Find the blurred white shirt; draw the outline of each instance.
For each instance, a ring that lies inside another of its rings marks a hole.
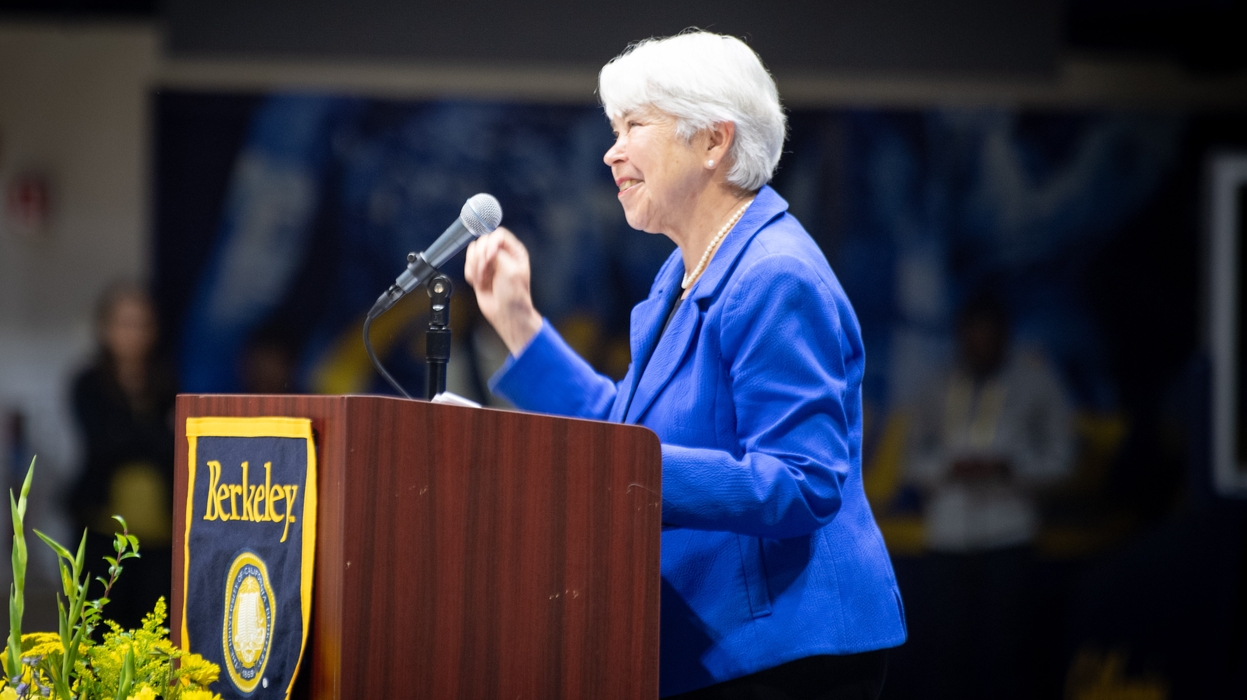
[[[935,551],[972,552],[1022,545],[1033,540],[1039,530],[1040,521],[1034,491],[1068,475],[1073,449],[1069,407],[1056,375],[1039,356],[1013,353],[998,374],[977,384],[962,370],[949,371],[919,396],[913,408],[907,477],[926,491],[925,531],[928,548]],[[1008,463],[1008,477],[973,484],[951,477],[952,464],[964,458],[999,459]]]

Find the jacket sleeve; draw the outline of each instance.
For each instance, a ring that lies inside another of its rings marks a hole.
[[[490,381],[490,389],[524,410],[563,416],[601,420],[607,417],[618,389],[615,382],[599,374],[562,339],[547,320],[543,320],[542,328],[517,357],[511,355]]]
[[[806,261],[791,255],[769,255],[733,277],[724,293],[720,337],[721,361],[729,381],[736,426],[734,451],[663,444],[664,523],[681,527],[731,531],[750,535],[779,538],[805,535],[831,522],[840,508],[844,483],[854,467],[853,441],[860,441],[858,422],[851,420],[844,401],[858,399],[851,382],[860,382],[860,344],[849,342],[841,322],[856,324],[842,292],[831,290]]]

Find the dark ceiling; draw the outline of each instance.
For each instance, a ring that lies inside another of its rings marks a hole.
[[[1053,71],[1058,52],[1069,50],[1108,55],[1175,60],[1192,72],[1211,75],[1247,69],[1247,0],[944,0],[837,0],[767,4],[729,0],[713,2],[635,0],[626,6],[565,0],[517,3],[464,0],[436,3],[407,0],[165,0],[0,0],[0,19],[28,18],[72,21],[159,18],[169,27],[169,51],[176,55],[320,55],[360,57],[408,57],[453,61],[496,61],[502,58],[556,62],[597,62],[614,54],[627,38],[671,32],[692,24],[747,36],[777,69],[789,67],[1030,73]]]

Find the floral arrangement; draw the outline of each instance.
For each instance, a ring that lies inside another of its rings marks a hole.
[[[94,579],[104,587],[100,598],[87,599],[91,581],[84,577],[85,532],[75,554],[36,529],[35,534],[57,554],[63,595],[58,596],[59,631],[22,634],[27,551],[24,530],[24,517],[35,464],[33,459],[17,498],[9,491],[14,534],[12,554],[13,583],[9,595],[9,637],[2,657],[4,676],[0,681],[0,700],[54,699],[71,700],[221,700],[207,688],[218,679],[220,668],[196,654],[189,654],[171,645],[164,623],[167,610],[163,597],[144,619],[140,629],[128,630],[103,617],[103,609],[127,559],[139,557],[139,543],[120,516],[114,516],[123,528],[114,539],[114,556],[104,558],[108,565],[108,576]],[[98,642],[94,633],[106,628]]]

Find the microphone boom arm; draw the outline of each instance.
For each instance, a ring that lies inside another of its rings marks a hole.
[[[438,274],[438,270],[425,261],[423,255],[412,252],[407,255],[408,266],[391,287],[379,297],[365,319],[363,327],[363,339],[366,352],[371,362],[380,375],[405,398],[412,399],[411,395],[402,387],[384,367],[373,350],[370,337],[370,328],[372,321],[394,306],[399,300],[413,289]]]
[[[392,307],[400,299],[412,290],[438,274],[438,270],[427,262],[423,255],[412,252],[407,255],[408,264],[407,268],[387,290],[379,296],[369,313],[369,317],[374,319]]]

